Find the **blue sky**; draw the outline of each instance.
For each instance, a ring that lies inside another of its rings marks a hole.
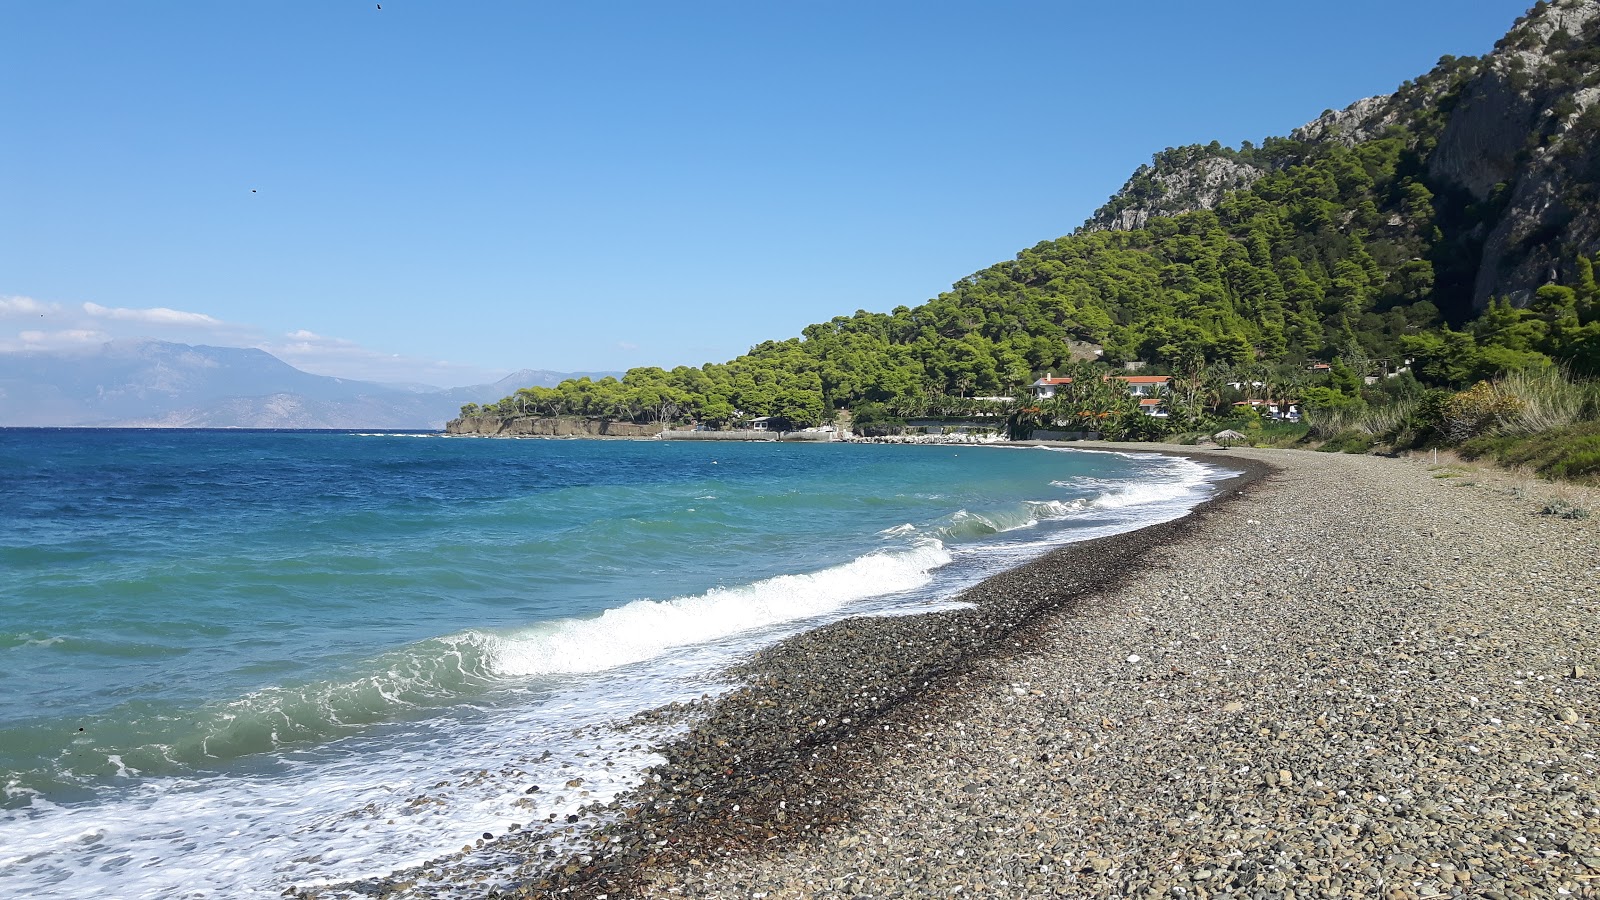
[[[0,123],[0,353],[134,336],[264,348],[311,372],[383,380],[466,385],[520,368],[607,369],[720,361],[838,314],[918,304],[971,272],[1075,228],[1157,150],[1194,142],[1260,140],[1427,71],[1441,54],[1483,54],[1526,8],[1525,0],[1351,0],[1337,4],[983,2],[597,3],[469,2],[99,2],[0,0]]]

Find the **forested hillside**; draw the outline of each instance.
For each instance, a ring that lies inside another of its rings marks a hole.
[[[1070,365],[1075,341],[1097,344],[1108,364],[1142,361],[1158,372],[1245,371],[1305,388],[1309,361],[1338,361],[1339,378],[1375,374],[1414,358],[1414,373],[1426,384],[1457,387],[1510,370],[1558,363],[1581,373],[1600,373],[1600,296],[1592,265],[1600,247],[1600,0],[1539,3],[1485,58],[1443,58],[1434,70],[1391,94],[1325,114],[1293,135],[1235,149],[1212,145],[1163,150],[1079,232],[1039,244],[962,280],[935,299],[883,313],[861,311],[808,327],[799,338],[763,343],[726,364],[631,371],[622,379],[525,389],[482,411],[492,414],[585,414],[653,421],[724,422],[741,415],[780,415],[802,424],[829,421],[838,409],[901,415],[960,410],[973,397],[1017,394],[1038,375]]]

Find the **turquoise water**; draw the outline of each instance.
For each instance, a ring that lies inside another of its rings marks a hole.
[[[82,896],[99,884],[118,896],[277,895],[286,885],[380,874],[456,849],[480,832],[568,811],[626,788],[655,757],[610,724],[641,709],[724,689],[718,670],[772,639],[848,614],[901,614],[948,605],[961,588],[1060,543],[1182,515],[1218,475],[1187,461],[1155,457],[968,447],[497,440],[332,433],[0,430],[0,894]],[[526,800],[521,785],[584,771],[589,794]],[[398,813],[425,786],[431,791],[427,814]]]

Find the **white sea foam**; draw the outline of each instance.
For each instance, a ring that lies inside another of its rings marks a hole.
[[[640,600],[609,610],[597,618],[560,620],[509,636],[483,635],[490,657],[490,665],[497,674],[511,676],[590,673],[651,659],[672,648],[704,643],[743,632],[824,615],[866,597],[916,589],[931,580],[931,572],[952,559],[942,542],[925,540],[908,549],[872,552],[844,565],[809,574],[779,576],[739,587],[714,589],[699,595],[662,601]]]
[[[1040,448],[1056,452],[1090,453],[1107,452],[1138,462],[1133,477],[1113,480],[1103,480],[1089,477],[1052,481],[1053,486],[1087,494],[1079,509],[1111,510],[1143,507],[1156,516],[1151,522],[1157,521],[1164,511],[1172,507],[1190,508],[1209,491],[1210,484],[1234,473],[1203,465],[1186,458],[1058,448]]]
[[[662,601],[639,600],[592,619],[573,619],[512,633],[464,632],[398,651],[372,675],[356,682],[259,692],[233,702],[231,714],[255,728],[291,729],[293,716],[336,719],[377,700],[404,706],[441,671],[495,677],[510,690],[543,676],[582,674],[588,676],[540,702],[385,726],[282,758],[294,774],[275,777],[141,779],[102,803],[115,814],[87,835],[84,817],[36,798],[24,809],[0,812],[0,882],[35,898],[79,896],[95,884],[114,885],[117,896],[156,898],[183,894],[273,897],[289,887],[381,876],[452,851],[483,832],[504,834],[510,825],[564,820],[589,804],[608,802],[661,759],[647,749],[667,734],[621,734],[608,726],[638,710],[719,692],[728,686],[709,677],[755,647],[845,611],[861,600],[923,587],[951,557],[942,543],[914,537],[911,546],[875,551],[842,566]],[[424,655],[435,663],[418,669]]]
[[[325,749],[316,760],[289,759],[290,772],[278,776],[143,779],[101,802],[100,811],[51,804],[36,796],[26,809],[0,811],[0,895],[35,898],[68,898],[98,893],[120,898],[277,897],[288,887],[380,876],[445,854],[485,832],[504,835],[512,824],[561,823],[591,803],[605,803],[633,785],[640,772],[662,759],[646,749],[671,731],[621,733],[603,726],[632,712],[634,703],[654,704],[690,699],[715,685],[686,683],[661,670],[646,680],[626,679],[554,696],[547,702],[472,721],[451,718],[405,726]],[[594,687],[610,693],[588,697]]]
[[[124,778],[133,777],[141,774],[140,770],[126,765],[119,754],[108,754],[107,758],[110,763],[116,767],[115,776]]]
[[[1095,498],[1092,504],[1102,508],[1122,508],[1192,499],[1193,494],[1214,479],[1217,471],[1185,459],[1178,459],[1166,466],[1152,466],[1148,477],[1135,480],[1131,483],[1121,483]]]
[[[3,638],[17,642],[5,649],[17,649],[25,647],[48,647],[63,643],[68,638],[61,636],[37,637],[29,633],[20,633],[13,636],[7,635]]]
[[[1035,513],[1038,521],[1065,518],[1083,510],[1090,503],[1084,497],[1071,500],[1057,500],[1029,501],[1029,505]]]
[[[0,885],[30,897],[73,897],[96,892],[125,897],[215,896],[270,897],[287,887],[385,875],[456,849],[485,831],[503,835],[510,825],[557,821],[628,789],[657,758],[646,749],[665,736],[618,732],[608,726],[641,709],[727,689],[711,675],[761,644],[839,616],[860,613],[897,614],[955,607],[954,593],[985,575],[1068,541],[1096,537],[1184,515],[1222,473],[1183,459],[1137,456],[1133,482],[1066,481],[1057,486],[1076,496],[1027,502],[1012,512],[984,514],[991,540],[945,543],[928,537],[930,529],[900,525],[879,533],[889,546],[833,568],[664,600],[639,600],[590,619],[570,619],[518,631],[467,630],[382,656],[363,678],[293,691],[278,688],[239,699],[231,712],[283,736],[295,715],[354,723],[369,705],[434,706],[454,693],[457,700],[420,721],[367,727],[337,741],[272,755],[277,774],[135,779],[91,808],[60,807],[34,795],[26,808],[0,811]],[[937,572],[954,558],[964,561],[936,583]],[[9,783],[4,793],[14,801],[27,794]],[[522,690],[525,702],[504,702]]]

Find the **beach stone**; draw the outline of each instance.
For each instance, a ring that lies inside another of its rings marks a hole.
[[[1581,669],[1600,652],[1599,521],[1530,516],[1524,502],[1509,502],[1491,471],[1464,488],[1433,477],[1424,460],[1231,449],[1220,465],[1272,465],[1276,471],[1181,519],[1123,537],[1077,544],[985,581],[962,597],[971,607],[909,618],[847,620],[789,638],[732,673],[743,686],[700,711],[691,730],[662,750],[669,761],[618,807],[617,840],[587,862],[531,853],[512,876],[532,896],[778,898],[970,896],[1031,897],[1595,897],[1600,875],[1600,784],[1586,711],[1600,708],[1600,682]]]

